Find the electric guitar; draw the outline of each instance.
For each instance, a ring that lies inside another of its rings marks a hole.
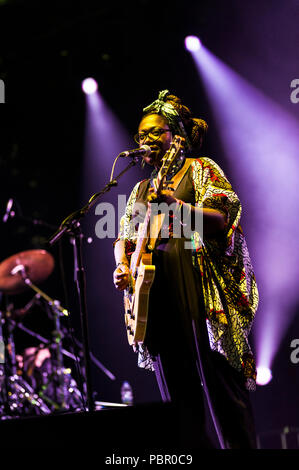
[[[151,203],[148,206],[143,223],[139,225],[137,239],[136,248],[131,257],[130,268],[129,284],[124,293],[125,322],[129,344],[133,346],[144,341],[148,317],[148,312],[149,294],[155,275],[155,267],[152,263],[152,254],[150,251],[154,249],[153,243],[149,245],[150,240],[151,208]],[[165,154],[162,160],[162,165],[157,176],[153,181],[154,191],[157,195],[165,186],[165,182],[166,178],[178,157],[181,156],[184,145],[184,138],[180,136],[176,135],[173,140],[168,151]]]

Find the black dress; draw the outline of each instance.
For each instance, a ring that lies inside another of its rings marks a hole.
[[[185,249],[186,238],[176,238],[158,239],[153,254],[153,263],[156,268],[155,278],[150,293],[148,323],[144,344],[154,359],[154,367],[162,399],[174,403],[178,411],[182,447],[192,448],[207,448],[212,446],[207,433],[205,402],[209,405],[211,418],[222,447],[231,448],[255,448],[255,437],[253,421],[248,394],[242,382],[241,374],[230,366],[225,358],[218,353],[210,350],[205,320],[205,314],[199,274],[193,266],[191,249]],[[173,195],[184,202],[195,204],[195,196],[192,178],[192,171],[190,166]],[[146,204],[151,181],[147,180],[140,184],[136,202]]]

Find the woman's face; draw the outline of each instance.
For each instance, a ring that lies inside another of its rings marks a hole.
[[[149,164],[158,167],[161,165],[161,161],[166,152],[169,148],[173,137],[169,127],[165,118],[157,114],[151,114],[144,117],[141,121],[138,131],[141,137],[144,132],[145,138],[140,140],[139,144],[140,146],[145,144],[149,146],[152,150],[151,154],[147,157],[144,157],[144,161]],[[165,132],[161,133],[159,137],[157,138],[148,134],[151,131],[155,131],[158,130],[164,130]]]

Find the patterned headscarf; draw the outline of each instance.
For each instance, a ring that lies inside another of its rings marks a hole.
[[[187,151],[193,149],[189,138],[188,137],[182,121],[178,113],[171,103],[165,101],[167,97],[170,94],[168,90],[164,90],[159,92],[158,99],[148,106],[143,109],[144,114],[155,113],[159,114],[163,116],[168,120],[169,126],[171,130],[174,135],[179,135],[185,138],[185,148]]]

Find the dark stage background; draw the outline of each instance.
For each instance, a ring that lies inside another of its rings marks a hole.
[[[85,97],[81,89],[81,80],[90,75],[97,79],[101,96],[132,137],[135,133],[143,107],[156,99],[158,91],[167,88],[189,105],[196,116],[206,119],[209,124],[209,134],[201,154],[212,157],[229,174],[229,166],[224,157],[213,115],[190,54],[184,48],[184,37],[195,33],[211,51],[290,113],[298,116],[299,106],[291,103],[289,97],[289,84],[299,73],[298,0],[241,2],[236,0],[188,1],[164,1],[136,0],[128,2],[64,1],[40,2],[29,0],[0,0],[0,77],[5,83],[5,104],[0,104],[1,125],[0,130],[1,230],[0,261],[22,250],[44,248],[53,253],[56,263],[54,272],[40,287],[71,310],[72,323],[80,339],[80,323],[77,296],[73,279],[73,251],[67,237],[58,245],[49,248],[45,242],[66,216],[87,202],[87,196],[102,188],[108,181],[115,154],[93,177],[90,186],[83,184],[85,113]],[[96,239],[94,228],[98,218],[92,209],[83,224],[85,236],[93,236],[93,243],[83,243],[86,273],[91,349],[100,362],[116,376],[113,381],[102,371],[92,365],[92,377],[98,400],[119,403],[121,382],[128,380],[133,388],[135,403],[148,403],[161,401],[153,373],[137,369],[135,355],[128,346],[123,321],[122,295],[116,292],[111,281],[114,265],[112,239]],[[258,387],[252,397],[258,433],[280,431],[286,426],[299,427],[298,395],[299,385],[299,366],[290,361],[290,341],[299,335],[299,316],[295,316],[279,348],[273,367],[273,380],[266,387]],[[114,203],[118,194],[128,194],[134,182],[148,174],[136,167],[103,200]],[[42,311],[34,310],[24,318],[24,324],[41,334],[50,335],[51,325]],[[17,216],[4,224],[1,218],[10,197],[18,204]],[[16,336],[18,352],[34,343],[28,335],[18,332]],[[31,297],[31,292],[12,297],[10,301],[21,308]],[[30,219],[41,219],[54,228],[32,224]],[[19,218],[20,213],[29,220]]]

